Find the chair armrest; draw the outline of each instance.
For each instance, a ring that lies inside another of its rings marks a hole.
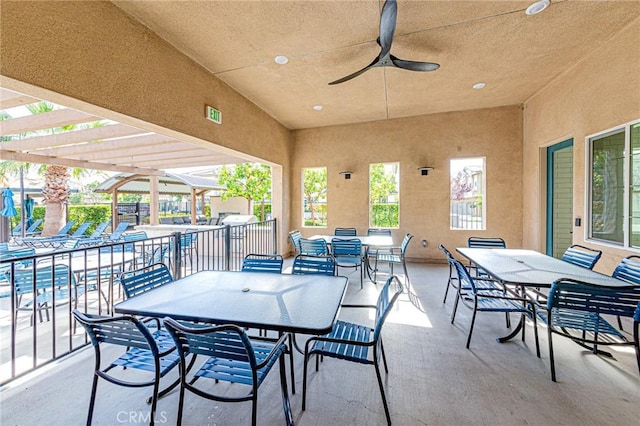
[[[376,309],[376,306],[374,305],[363,305],[345,304],[340,304],[341,308],[369,308]]]
[[[290,339],[291,333],[283,333],[275,342],[273,348],[264,360],[260,363],[256,364],[256,368],[260,369],[261,368],[269,364],[271,360],[276,354],[278,350],[279,346],[284,345],[286,346],[286,340]],[[262,338],[258,338],[254,337],[250,339],[253,341],[263,341],[274,342],[274,339]]]

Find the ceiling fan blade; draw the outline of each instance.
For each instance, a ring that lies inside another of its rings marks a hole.
[[[328,83],[330,85],[334,85],[342,83],[352,79],[362,74],[369,69],[380,65],[380,56],[377,56],[371,63],[365,67],[357,71],[338,80]]]
[[[438,69],[440,65],[436,63],[427,62],[423,62],[403,60],[396,57],[390,54],[390,58],[392,62],[396,67],[413,71],[420,71],[425,72],[434,71]]]
[[[386,56],[390,51],[396,26],[397,10],[397,5],[396,0],[386,0],[381,13],[380,26],[380,34],[378,40],[377,40],[382,49],[380,57]]]

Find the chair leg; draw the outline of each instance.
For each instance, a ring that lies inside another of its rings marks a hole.
[[[382,356],[383,364],[385,368],[385,373],[389,374],[388,373],[388,368],[386,360],[386,356],[384,350],[383,342],[381,336],[379,339],[380,345],[380,351]]]
[[[257,422],[257,391],[258,390],[254,389],[254,393],[252,399],[252,426],[256,426]]]
[[[385,413],[387,420],[387,424],[390,425],[392,424],[388,406],[381,375],[380,373],[377,356],[377,352],[374,348],[374,365],[379,386],[384,407]]]
[[[446,288],[443,300],[443,304],[447,302],[446,301],[448,295],[449,287],[451,286],[452,274],[452,268],[450,264],[449,267],[449,277]]]
[[[303,366],[303,387],[302,406],[302,410],[304,411],[306,407],[306,398],[307,378],[307,372],[308,360],[310,355],[307,352],[307,350],[305,350]]]
[[[551,326],[552,325],[548,324],[548,336],[549,354],[550,364],[551,378],[553,382],[556,382],[556,375],[555,371],[554,354],[553,350],[552,335]]]
[[[473,312],[467,340],[466,344],[466,348],[469,349],[471,339],[474,325],[476,317],[477,311],[477,301],[475,305],[474,303],[474,308]]]
[[[451,324],[453,324],[454,323],[458,305],[460,297],[462,297],[461,293],[459,288],[458,290],[455,297],[454,304],[451,315]]]
[[[633,332],[634,338],[636,355],[639,373],[640,371],[640,323],[638,322],[634,322],[634,334]]]
[[[621,317],[619,316],[617,316],[618,327],[621,331],[625,331],[623,329],[622,320],[621,322]]]
[[[402,263],[405,275],[406,285],[407,283],[407,289],[406,289],[409,294],[410,290],[410,280],[408,272],[405,261],[403,259],[403,263]]]
[[[95,399],[97,390],[98,378],[99,378],[96,372],[94,372],[91,395],[90,398],[90,402],[87,420],[87,426],[90,426],[92,423],[92,419],[95,403]]]

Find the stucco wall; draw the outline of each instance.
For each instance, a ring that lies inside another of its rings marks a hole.
[[[519,106],[448,113],[359,124],[300,130],[294,132],[294,152],[292,164],[291,228],[297,228],[306,236],[322,233],[332,233],[335,227],[357,227],[360,233],[366,233],[368,226],[368,177],[369,163],[400,162],[400,229],[394,231],[394,238],[399,243],[406,232],[416,235],[408,251],[408,256],[416,260],[445,261],[437,246],[441,242],[451,249],[465,244],[469,235],[488,236],[502,236],[510,247],[521,247],[522,239],[522,112]],[[453,231],[449,229],[449,159],[486,156],[487,182],[486,187],[487,229],[483,231]],[[301,172],[303,168],[327,166],[328,192],[328,228],[302,228]],[[431,166],[436,168],[423,177],[417,169],[422,166]],[[350,170],[353,174],[350,180],[345,180],[339,171]],[[429,244],[426,249],[419,244],[425,238]]]
[[[585,203],[586,165],[585,152],[585,137],[640,118],[640,50],[637,43],[640,38],[640,19],[636,19],[626,28],[570,70],[525,103],[523,141],[523,166],[524,186],[527,190],[524,197],[523,243],[526,248],[544,251],[545,239],[545,168],[542,164],[544,148],[570,138],[574,138],[574,184],[573,199],[574,217],[586,218]],[[599,244],[585,243],[590,246],[603,250],[603,256],[596,266],[596,270],[609,274],[620,260],[631,252]],[[573,228],[573,243],[584,244],[586,227]]]
[[[284,175],[277,180],[282,183],[274,197],[274,215],[282,221],[281,231],[285,242],[288,225],[289,185],[288,181],[291,144],[291,132],[259,108],[189,58],[109,2],[82,1],[68,2],[24,2],[2,1],[0,8],[0,71],[5,87],[17,90],[28,88],[27,94],[39,96],[38,88],[47,91],[49,100],[159,133],[178,132],[182,140],[206,146],[211,143],[282,166],[276,173]],[[204,119],[205,104],[212,105],[223,112],[223,125],[216,125]]]

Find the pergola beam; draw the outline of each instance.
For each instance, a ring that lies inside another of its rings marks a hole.
[[[99,140],[118,138],[142,133],[144,131],[122,124],[116,124],[98,127],[71,131],[63,133],[34,137],[11,141],[3,142],[0,146],[3,150],[22,151],[31,151],[63,146]]]
[[[160,144],[176,142],[175,139],[162,135],[154,134],[145,134],[137,136],[92,142],[60,147],[37,151],[37,154],[60,157],[75,156],[81,159],[89,160],[89,158],[80,157],[84,154],[90,153],[99,154],[111,151],[121,151],[127,149],[141,149],[149,152],[150,147],[154,147]]]
[[[118,165],[83,161],[63,158],[42,156],[40,155],[8,151],[0,151],[0,160],[26,162],[30,163],[58,165],[67,167],[100,170],[113,171],[125,173],[133,173],[151,175],[158,175],[162,176],[166,173],[160,170],[134,167],[122,166]]]
[[[3,136],[54,128],[82,123],[92,122],[101,120],[100,118],[78,111],[70,109],[61,109],[43,113],[7,120],[0,121],[0,136]]]
[[[39,102],[39,100],[26,95],[24,95],[4,89],[0,89],[0,109],[4,110],[18,106],[26,105],[34,103]]]

